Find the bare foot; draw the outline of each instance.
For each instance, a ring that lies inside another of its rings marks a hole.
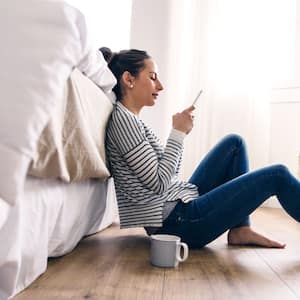
[[[268,248],[285,248],[286,244],[281,243],[270,239],[254,231],[249,227],[248,226],[244,226],[242,227],[234,228],[229,231],[228,234],[227,238],[229,246],[230,245],[255,245]]]

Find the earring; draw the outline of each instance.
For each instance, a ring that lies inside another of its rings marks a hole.
[[[133,88],[133,84],[129,84],[131,85],[128,87]]]

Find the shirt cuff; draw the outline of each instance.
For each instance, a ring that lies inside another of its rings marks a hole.
[[[169,138],[176,141],[180,143],[183,143],[184,139],[186,136],[186,134],[184,132],[177,130],[173,128],[170,133]]]

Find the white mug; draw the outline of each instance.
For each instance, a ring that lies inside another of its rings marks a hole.
[[[188,256],[188,247],[186,243],[181,242],[180,237],[174,235],[160,234],[150,235],[151,242],[150,257],[150,261],[152,265],[160,267],[177,267],[179,262],[182,262],[186,260]],[[183,254],[181,257],[181,249],[183,249]]]

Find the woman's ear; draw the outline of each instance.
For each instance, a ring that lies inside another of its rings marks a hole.
[[[122,74],[122,79],[124,83],[124,84],[126,87],[131,89],[132,87],[133,89],[134,83],[134,78],[135,80],[134,76],[132,76],[130,72],[126,71]]]

